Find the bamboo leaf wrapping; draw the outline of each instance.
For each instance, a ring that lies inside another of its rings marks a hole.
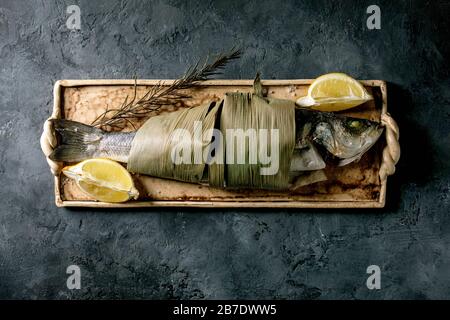
[[[226,187],[235,188],[286,189],[289,183],[289,170],[295,143],[295,106],[294,102],[287,100],[264,98],[256,94],[238,93],[227,93],[225,96],[220,125],[221,130],[224,135],[225,151],[229,152],[227,145],[237,141],[231,141],[226,133],[227,129],[242,129],[244,133],[249,129],[254,129],[258,135],[261,129],[267,129],[268,136],[272,130],[278,130],[279,140],[278,153],[269,137],[267,146],[262,146],[260,138],[256,139],[258,154],[262,148],[267,148],[267,154],[278,157],[279,167],[276,174],[266,175],[261,174],[261,169],[269,165],[261,163],[260,154],[256,155],[252,154],[248,139],[245,144],[235,144],[235,160],[233,164],[226,161],[225,175]],[[246,158],[246,164],[237,164],[236,156],[239,152],[244,153]],[[251,164],[250,160],[252,156],[257,159],[257,164]]]
[[[215,102],[212,102],[193,108],[181,110],[153,117],[146,121],[142,127],[138,130],[132,144],[127,168],[131,172],[138,172],[158,177],[197,183],[201,181],[206,163],[201,159],[201,163],[196,163],[194,151],[196,147],[204,147],[211,141],[212,133],[207,129],[212,129],[216,118],[216,114],[220,104]],[[185,146],[192,151],[188,156],[190,160],[189,163],[176,164],[173,160],[172,155],[173,150],[178,146],[183,144],[183,140],[187,136],[178,134],[177,129],[183,129],[190,133],[191,140],[186,142]],[[203,131],[199,140],[194,133],[194,126],[196,121],[201,121]]]
[[[195,183],[199,183],[204,176],[206,163],[203,157],[201,163],[196,163],[194,152],[197,146],[208,152],[214,150],[214,161],[208,164],[208,185],[218,187],[274,189],[286,189],[289,184],[289,170],[295,143],[295,102],[287,100],[264,98],[259,93],[227,93],[223,101],[217,103],[213,102],[192,108],[152,117],[138,130],[132,144],[127,170],[159,177]],[[271,164],[261,161],[261,153],[277,158],[277,170],[272,174],[261,174],[263,168],[267,168]],[[173,149],[180,145],[185,146],[189,153],[184,155],[189,163],[176,164],[173,160]],[[194,135],[196,121],[202,121],[201,137]],[[212,138],[212,130],[215,126],[220,129],[221,135],[220,139]],[[275,146],[271,134],[276,131],[279,139]],[[260,139],[260,131],[268,140],[264,144]],[[190,134],[176,134],[182,128]],[[189,135],[194,138],[183,141]],[[245,159],[244,163],[239,163],[239,159]],[[228,135],[228,131],[236,134]],[[260,84],[258,78],[255,83]]]

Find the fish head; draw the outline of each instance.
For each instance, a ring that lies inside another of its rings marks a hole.
[[[340,165],[344,165],[358,159],[368,150],[372,147],[381,135],[383,131],[383,127],[379,123],[365,119],[362,119],[333,115],[323,117],[315,124],[312,135],[312,140],[316,143],[323,146],[330,153],[336,157],[342,159],[352,159],[348,161],[341,162]]]

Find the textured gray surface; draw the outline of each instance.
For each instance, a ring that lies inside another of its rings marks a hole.
[[[0,202],[0,298],[285,298],[289,299],[328,298],[450,298],[449,121],[449,1],[377,1],[382,13],[382,29],[371,31],[366,28],[366,9],[373,1],[282,1],[251,2],[247,1],[155,1],[79,1],[82,21],[80,32],[66,29],[66,7],[76,1],[30,1],[0,0]],[[133,78],[174,78],[182,73],[187,64],[207,54],[239,44],[245,51],[242,59],[228,68],[223,78],[251,78],[260,70],[264,78],[309,78],[335,70],[347,72],[357,78],[389,80],[389,105],[401,128],[402,158],[396,175],[389,180],[388,205],[384,210],[243,210],[152,209],[127,211],[57,209],[53,202],[53,181],[39,146],[41,128],[52,107],[52,86],[57,79]],[[365,287],[367,265],[378,264],[382,270],[381,290],[370,291]],[[71,291],[66,288],[66,266],[78,264],[82,271],[82,289]]]

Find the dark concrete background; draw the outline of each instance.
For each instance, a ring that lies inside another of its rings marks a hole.
[[[204,298],[359,299],[450,298],[449,121],[449,1],[244,1],[32,1],[0,0],[0,176],[0,298],[151,298]],[[187,65],[210,52],[216,52],[234,45],[240,45],[245,51],[242,59],[226,68],[223,78],[251,78],[260,70],[265,79],[308,78],[332,71],[343,71],[361,79],[384,79],[389,81],[389,108],[401,127],[402,156],[396,175],[389,179],[388,204],[384,210],[258,210],[241,209],[203,210],[192,209],[100,210],[67,210],[54,207],[53,180],[39,146],[40,130],[52,107],[52,85],[59,79],[138,78],[175,78],[183,72]],[[66,27],[66,6],[77,3],[81,9],[81,31],[69,31]],[[66,289],[66,266],[78,264],[82,271],[82,290]],[[381,290],[366,289],[366,267],[372,264],[382,267]],[[382,30],[368,30],[366,8],[373,3],[381,6]]]

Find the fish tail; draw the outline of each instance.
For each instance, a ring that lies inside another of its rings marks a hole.
[[[62,119],[52,119],[51,121],[57,133],[59,142],[58,145],[49,156],[50,159],[55,161],[72,162],[80,161],[94,157],[99,149],[100,142],[104,134],[104,132],[98,128],[74,121]]]

